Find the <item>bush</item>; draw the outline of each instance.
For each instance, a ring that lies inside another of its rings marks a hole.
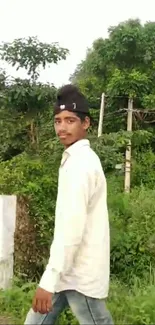
[[[134,276],[143,276],[144,271],[149,271],[150,267],[155,268],[155,237],[154,233],[155,223],[155,190],[151,190],[141,187],[142,188],[135,189],[129,194],[119,193],[109,198],[109,207],[111,227],[111,269],[112,273],[120,277],[129,283],[131,282]]]
[[[45,159],[45,157],[32,157],[27,154],[23,154],[14,158],[10,161],[0,164],[0,194],[15,194],[20,197],[26,197],[29,212],[30,222],[36,230],[36,239],[35,243],[37,247],[37,255],[34,249],[36,255],[32,256],[33,265],[26,260],[25,252],[23,257],[16,256],[16,271],[30,275],[34,274],[35,275],[43,272],[44,265],[49,255],[49,246],[51,243],[53,234],[54,224],[55,203],[57,191],[57,170],[58,168],[57,163],[53,164],[50,159]],[[20,247],[29,247],[30,243],[25,241],[24,230],[21,235],[18,245],[20,244]],[[28,233],[30,229],[26,228]],[[27,257],[29,259],[29,254],[28,252]],[[27,235],[26,238],[30,238]],[[26,252],[26,250],[22,251]]]
[[[141,186],[142,184],[150,188],[154,188],[155,186],[155,156],[154,152],[150,149],[149,150],[145,152],[138,152],[135,156],[135,160],[133,161],[132,172],[131,176],[132,186]]]

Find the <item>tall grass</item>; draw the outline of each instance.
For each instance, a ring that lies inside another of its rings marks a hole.
[[[155,310],[154,306],[155,302],[155,277],[152,271],[151,274],[144,275],[144,279],[140,279],[135,277],[133,281],[133,285],[130,287],[120,282],[117,278],[113,278],[111,282],[110,294],[108,299],[107,304],[112,314],[115,324],[131,324],[136,325],[151,324],[155,324]],[[24,284],[16,279],[11,289],[4,291],[0,291],[0,307],[1,315],[6,316],[11,316],[12,323],[17,324],[23,324],[27,312],[31,305],[32,298],[35,290],[36,285],[33,283],[28,283]],[[64,325],[72,325],[77,324],[77,322],[69,310],[66,313],[62,314],[60,318],[58,323]]]

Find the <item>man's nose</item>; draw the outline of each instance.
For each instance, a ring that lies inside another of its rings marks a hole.
[[[66,123],[62,121],[59,125],[59,132],[66,132],[66,130],[67,132]]]

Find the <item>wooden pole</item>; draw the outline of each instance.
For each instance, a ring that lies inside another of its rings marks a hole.
[[[98,137],[100,137],[102,135],[103,125],[104,112],[105,104],[105,95],[103,92],[101,98],[100,113],[99,119],[98,132]]]
[[[130,192],[131,174],[131,140],[129,140],[126,150],[125,168],[125,187],[124,189],[126,193],[128,193]],[[128,103],[127,121],[127,131],[132,132],[132,123],[133,105],[133,99],[129,98]]]

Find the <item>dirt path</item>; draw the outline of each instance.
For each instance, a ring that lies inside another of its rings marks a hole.
[[[12,319],[10,317],[4,316],[0,316],[0,325],[13,325]]]

